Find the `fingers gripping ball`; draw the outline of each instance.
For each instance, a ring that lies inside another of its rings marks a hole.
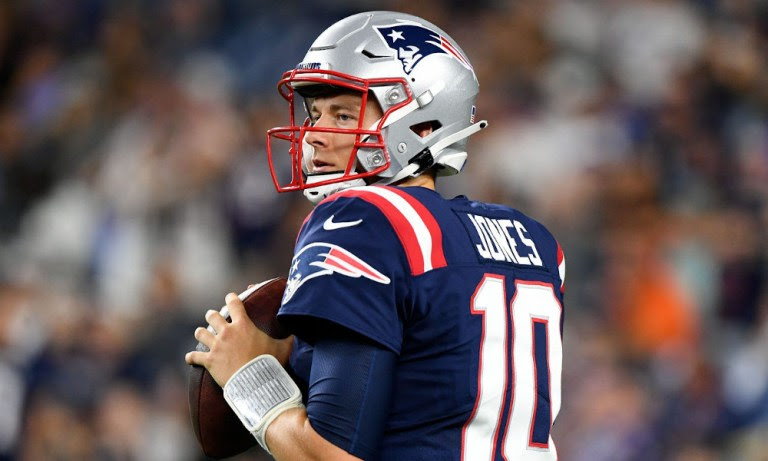
[[[222,389],[203,366],[192,365],[190,371],[188,383],[189,404],[192,423],[195,434],[204,453],[211,458],[224,458],[234,456],[247,450],[256,444],[256,440],[245,428],[224,398]],[[250,288],[239,295],[250,319],[259,329],[275,339],[285,339],[291,334],[281,326],[277,320],[277,316],[287,279],[280,277],[263,282]],[[229,322],[229,314],[225,305],[220,312]],[[208,351],[205,345],[198,343],[197,350]]]

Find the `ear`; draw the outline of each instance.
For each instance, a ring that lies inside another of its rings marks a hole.
[[[429,121],[425,121],[427,122],[423,122],[410,126],[411,130],[422,138],[427,136],[433,132],[433,122]]]

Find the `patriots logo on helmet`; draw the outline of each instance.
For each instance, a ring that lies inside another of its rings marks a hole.
[[[308,245],[303,248],[294,256],[283,298],[283,303],[289,302],[301,285],[313,278],[335,273],[354,278],[364,277],[378,283],[389,284],[390,279],[372,267],[364,261],[349,251],[337,245],[321,242],[317,242]]]
[[[438,53],[446,54],[455,58],[464,66],[471,70],[471,66],[454,45],[449,42],[447,38],[428,28],[416,23],[400,23],[394,25],[374,27],[390,49],[395,50],[406,74],[410,74],[415,67],[424,57]]]

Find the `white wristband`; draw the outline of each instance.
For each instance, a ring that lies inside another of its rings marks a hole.
[[[301,392],[288,374],[273,355],[262,355],[255,358],[239,369],[227,382],[224,387],[224,398],[248,431],[252,433],[260,445],[268,452],[265,436],[269,424],[283,412],[290,409],[303,407]]]

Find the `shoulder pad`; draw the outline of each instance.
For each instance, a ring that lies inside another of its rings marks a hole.
[[[379,213],[384,216],[394,231],[406,254],[412,275],[418,275],[447,265],[443,248],[442,232],[436,219],[422,202],[399,188],[387,186],[365,186],[367,187],[351,188],[334,194],[321,202],[312,213],[317,215],[310,218],[317,228],[316,220],[322,220],[323,230],[333,230],[342,226],[354,227],[358,219],[365,219],[365,213]],[[351,214],[349,210],[356,210],[358,214]]]

